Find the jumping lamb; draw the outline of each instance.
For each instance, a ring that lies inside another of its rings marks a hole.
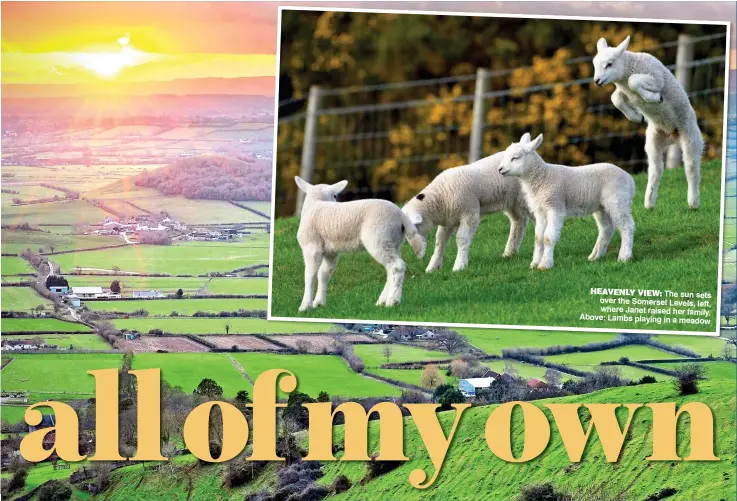
[[[664,167],[664,154],[668,146],[675,142],[681,146],[688,188],[687,202],[690,208],[695,209],[700,206],[699,186],[700,182],[700,163],[704,146],[695,112],[685,91],[671,72],[656,58],[650,54],[630,52],[626,50],[630,40],[629,35],[618,47],[609,47],[605,39],[601,38],[597,44],[598,53],[593,59],[595,85],[602,86],[612,83],[617,87],[611,97],[612,103],[631,121],[638,123],[647,123],[645,149],[648,159],[648,182],[644,203],[645,208],[651,209],[655,207],[659,185]]]
[[[504,176],[513,176],[519,178],[529,206],[535,218],[535,246],[531,268],[550,269],[554,264],[554,248],[558,240],[564,221],[567,217],[593,215],[599,230],[598,239],[588,259],[593,262],[604,256],[616,227],[622,237],[618,259],[625,262],[631,259],[635,225],[631,213],[631,206],[635,191],[634,180],[629,174],[615,165],[604,163],[575,167],[547,164],[536,151],[543,141],[542,133],[532,142],[527,132],[518,143],[513,143],[504,153],[503,159],[499,166],[499,172]]]
[[[416,196],[402,208],[422,236],[426,237],[434,225],[438,226],[434,253],[425,271],[429,272],[441,268],[446,246],[451,235],[457,230],[456,241],[458,250],[453,271],[460,271],[468,266],[468,251],[480,221],[480,215],[504,211],[510,221],[510,232],[504,253],[504,257],[516,254],[519,250],[524,234],[529,214],[518,180],[514,178],[504,178],[499,174],[498,169],[503,157],[503,151],[468,165],[448,169],[441,173]]]
[[[296,184],[305,194],[297,237],[303,253],[305,268],[305,286],[303,299],[299,312],[325,304],[328,282],[337,264],[339,254],[366,250],[374,259],[385,267],[387,274],[386,284],[376,304],[390,306],[400,303],[406,265],[401,256],[400,247],[405,237],[418,257],[424,257],[426,243],[409,219],[398,206],[388,201],[376,199],[368,199],[341,203],[337,202],[337,196],[349,183],[344,180],[332,185],[321,184],[313,185],[296,176]],[[317,276],[317,294],[313,301],[314,282]]]

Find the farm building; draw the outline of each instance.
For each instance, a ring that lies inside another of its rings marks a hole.
[[[66,296],[66,298],[73,307],[80,307],[81,305],[80,297],[74,294],[71,294]]]
[[[463,395],[467,397],[475,397],[477,390],[489,388],[495,379],[492,377],[485,377],[483,378],[473,378],[463,379],[459,381],[458,388]]]
[[[61,294],[64,295],[68,293],[69,291],[69,287],[67,286],[53,286],[53,285],[49,287],[49,290],[53,293]]]
[[[79,299],[92,298],[97,298],[103,296],[103,291],[101,287],[72,287],[72,294],[76,295]]]
[[[140,335],[140,333],[136,332],[125,332],[124,335],[124,339],[129,340],[133,340],[137,339]]]
[[[159,291],[152,290],[150,291],[133,291],[133,297],[140,298],[162,298],[166,295]]]
[[[528,387],[537,389],[544,388],[548,386],[548,384],[536,378],[531,378],[527,383]]]

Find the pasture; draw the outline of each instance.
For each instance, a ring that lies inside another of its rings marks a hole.
[[[422,378],[423,369],[389,369],[373,368],[371,369],[367,369],[367,373],[372,374],[413,385],[423,387]],[[447,384],[457,386],[459,379],[455,377],[446,375],[444,371],[441,371],[441,377],[438,386],[442,384]],[[434,388],[428,388],[428,390],[432,390]]]
[[[202,379],[209,378],[217,382],[223,389],[225,398],[232,398],[241,390],[247,390],[252,394],[252,385],[239,371],[229,358],[229,354],[217,353],[142,353],[134,355],[132,365],[133,369],[141,369],[160,368],[162,379],[171,385],[181,387],[184,392],[190,393],[198,386]]]
[[[197,292],[203,285],[208,284],[204,292],[211,294],[266,295],[268,291],[268,278],[214,278],[210,279],[202,277],[157,277],[123,276],[67,275],[70,286],[99,286],[108,289],[113,280],[119,280],[123,293],[138,290],[156,290],[166,293],[174,293],[180,288],[187,294]]]
[[[152,170],[161,166],[161,164],[135,164],[123,164],[67,165],[37,167],[27,166],[3,166],[3,171],[13,174],[13,183],[38,183],[41,178],[46,182],[62,186],[81,193],[92,191],[110,184],[123,178],[137,174],[146,169]],[[116,162],[120,161],[120,157],[112,157],[111,161]],[[104,161],[104,157],[98,156],[99,160]]]
[[[136,198],[134,203],[150,212],[158,213],[163,210],[169,213],[172,217],[189,224],[239,223],[265,221],[265,219],[253,213],[222,200],[201,200],[189,199],[179,196],[175,197],[160,195]],[[258,208],[264,206],[257,203],[253,208]],[[245,206],[253,202],[242,202]]]
[[[30,310],[34,309],[38,306],[48,306],[52,305],[51,301],[38,294],[32,287],[2,287],[0,290],[0,306],[3,311],[15,311]]]
[[[226,324],[230,324],[230,334],[246,334],[253,333],[270,334],[314,332],[328,332],[332,324],[319,323],[277,322],[256,318],[237,318],[141,318],[119,319],[112,320],[113,324],[119,329],[135,330],[146,333],[153,329],[161,329],[165,332],[176,334],[226,334],[225,328]]]
[[[85,249],[111,245],[118,245],[124,242],[120,238],[91,235],[75,235],[29,231],[3,230],[2,239],[2,252],[19,254],[29,248],[34,252],[41,250],[46,253],[51,252],[51,247],[54,246],[54,252]],[[56,232],[58,227],[54,227],[52,231]]]
[[[623,365],[609,366],[604,366],[593,364],[589,365],[570,365],[571,368],[586,372],[593,372],[598,368],[603,367],[607,367],[616,369],[622,378],[633,381],[637,381],[646,376],[650,376],[654,377],[659,381],[671,380],[670,376],[649,371],[636,367]],[[677,366],[673,365],[673,369]]]
[[[27,223],[33,226],[48,224],[59,224],[72,225],[83,222],[90,223],[101,223],[108,213],[82,200],[65,201],[61,201],[20,206],[4,207],[1,216],[2,224],[16,224]]]
[[[62,198],[66,195],[63,192],[37,185],[13,185],[11,190],[19,192],[12,194],[2,193],[2,207],[10,206],[14,203],[14,199],[19,199],[25,201],[29,201],[44,198],[52,198],[55,196]]]
[[[44,344],[55,345],[62,349],[71,350],[96,350],[107,351],[111,350],[110,345],[104,341],[96,334],[57,334],[35,335],[32,334],[28,335],[4,335],[2,339],[9,340],[33,340],[40,339]]]
[[[113,368],[120,368],[122,361],[122,355],[116,354],[36,354],[32,355],[22,354],[13,354],[13,361],[2,370],[2,391],[26,391],[32,394],[62,394],[69,398],[84,398],[83,395],[93,395],[95,388],[95,381],[93,376],[85,373],[90,370]]]
[[[356,398],[378,396],[396,396],[400,395],[400,389],[391,385],[364,377],[351,370],[341,357],[329,355],[293,355],[246,353],[235,353],[231,356],[237,360],[251,378],[255,379],[264,371],[277,368],[291,371],[297,377],[298,383],[297,390],[316,398],[321,391],[326,391],[332,396],[352,397]]]
[[[428,350],[418,347],[396,344],[388,345],[391,350],[391,354],[388,360],[383,352],[385,345],[375,344],[370,345],[363,344],[354,346],[354,353],[361,358],[367,368],[379,367],[384,364],[390,363],[413,362],[435,360],[448,360],[455,357],[445,352]]]
[[[10,256],[2,256],[0,259],[0,265],[2,268],[2,276],[11,275],[35,273],[36,270],[32,267],[30,263],[23,258]]]
[[[708,357],[711,355],[715,357],[721,357],[724,349],[725,341],[717,337],[682,335],[659,335],[654,337],[655,340],[675,347],[683,347],[691,350],[704,357]]]
[[[684,358],[678,355],[644,345],[631,345],[599,351],[572,353],[544,357],[546,361],[568,365],[597,365],[602,362],[613,361],[617,361],[624,356],[632,361],[647,360],[661,360],[679,358]]]
[[[252,265],[268,263],[268,248],[255,248],[236,244],[217,246],[173,245],[168,246],[146,245],[137,245],[120,248],[57,255],[55,261],[61,265],[62,272],[69,273],[78,267],[111,270],[116,266],[125,272],[183,274],[196,275],[212,272],[229,272],[235,269]]]
[[[86,301],[84,304],[94,311],[109,311],[131,313],[142,308],[152,316],[166,316],[175,311],[180,315],[189,316],[197,312],[218,313],[222,311],[236,311],[240,309],[251,310],[266,310],[267,304],[267,299],[217,298],[213,299],[171,299],[137,300],[93,301]]]
[[[0,419],[12,424],[20,422],[24,420],[24,415],[27,405],[6,405],[8,404],[0,406]],[[47,407],[40,407],[39,410],[44,414],[48,414],[52,412],[51,408]]]
[[[711,361],[707,362],[698,362],[706,368],[706,374],[709,379],[733,381],[737,378],[737,366],[735,363],[726,361]],[[671,370],[677,369],[683,363],[675,363],[658,362],[647,364],[656,367]]]
[[[716,297],[719,260],[721,161],[712,161],[702,165],[702,205],[698,211],[686,210],[686,178],[679,169],[665,171],[660,189],[657,210],[648,212],[642,207],[647,174],[636,174],[637,196],[633,203],[633,215],[636,225],[633,262],[621,263],[616,260],[620,236],[614,237],[608,253],[600,262],[590,263],[587,258],[596,240],[597,228],[592,217],[567,220],[555,251],[556,267],[546,271],[528,269],[533,247],[532,224],[528,229],[519,256],[506,259],[501,257],[509,229],[507,218],[500,213],[483,218],[470,249],[469,269],[455,273],[451,271],[456,252],[455,241],[448,245],[443,269],[426,275],[425,268],[430,256],[421,261],[415,258],[408,245],[402,245],[407,268],[402,304],[392,309],[374,306],[385,283],[385,270],[366,253],[351,254],[342,257],[329,284],[326,307],[298,313],[303,287],[303,257],[296,239],[299,218],[286,218],[275,221],[272,314],[277,317],[296,317],[422,321],[440,323],[481,323],[503,325],[535,325],[633,329],[653,328],[624,321],[590,321],[579,319],[582,313],[599,313],[599,298],[590,294],[590,288],[618,284],[644,289],[709,292]],[[716,330],[716,305],[712,301],[710,326],[688,324],[658,325],[659,329],[710,331]],[[435,245],[431,236],[427,247],[431,251]]]
[[[64,321],[53,318],[6,318],[1,321],[2,333],[19,332],[54,332],[58,333],[71,332],[88,332],[92,329],[83,324]]]
[[[465,336],[472,345],[490,355],[501,355],[503,349],[520,348],[540,348],[555,345],[567,345],[578,346],[598,342],[606,342],[616,338],[618,334],[550,331],[498,330],[494,329],[479,329],[457,328],[456,330]]]

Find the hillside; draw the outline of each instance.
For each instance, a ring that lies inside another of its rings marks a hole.
[[[330,500],[349,500],[401,499],[405,501],[433,499],[442,500],[459,499],[512,500],[522,486],[542,482],[569,487],[599,486],[611,493],[624,492],[627,500],[640,501],[665,487],[673,487],[678,490],[668,501],[721,500],[735,501],[735,436],[735,383],[731,381],[710,381],[702,384],[702,393],[689,397],[678,397],[670,383],[612,389],[591,394],[553,400],[560,402],[643,403],[674,400],[681,404],[690,401],[708,402],[716,417],[717,453],[723,461],[712,463],[657,463],[644,461],[651,448],[650,419],[647,411],[640,411],[632,426],[631,441],[625,448],[619,464],[604,463],[600,444],[590,442],[581,464],[571,464],[555,430],[546,453],[529,463],[518,465],[503,462],[491,454],[486,445],[483,434],[485,422],[494,406],[472,408],[465,413],[441,474],[433,487],[426,491],[413,489],[408,482],[409,472],[420,466],[431,473],[431,462],[423,454],[424,448],[412,424],[406,426],[405,449],[413,460],[363,486],[355,485],[366,474],[364,463],[328,464],[322,468],[326,475],[318,482],[329,486],[337,475],[346,474],[355,486]],[[144,471],[140,465],[119,470],[111,475],[111,488],[99,498],[108,501],[161,499],[242,499],[245,493],[272,490],[275,483],[274,468],[270,467],[252,483],[234,490],[223,488],[222,477],[226,467],[219,465],[197,466],[191,458],[181,457],[172,470],[166,465],[158,472]],[[515,443],[521,443],[520,424],[519,420],[513,424]],[[446,412],[441,418],[446,432],[454,415]],[[377,422],[372,422],[372,448],[376,443]],[[679,443],[685,443],[685,431],[679,431]],[[336,427],[336,436],[340,437],[343,427]],[[616,484],[608,483],[616,473]]]

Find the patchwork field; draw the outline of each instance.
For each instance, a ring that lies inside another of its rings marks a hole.
[[[472,345],[491,355],[502,355],[502,349],[507,349],[515,347],[534,348],[545,347],[553,345],[567,345],[578,346],[596,342],[606,342],[616,338],[617,334],[546,331],[505,330],[457,328],[458,332],[462,333]]]
[[[239,223],[265,221],[267,220],[252,212],[233,205],[226,201],[216,200],[195,200],[182,197],[153,196],[136,198],[135,204],[151,212],[157,213],[163,210],[169,213],[172,217],[189,224]],[[242,202],[243,205],[249,205],[253,202]],[[262,205],[255,205],[254,208],[258,209]]]
[[[209,351],[206,347],[186,337],[176,337],[142,336],[134,340],[118,339],[116,342],[116,348],[122,351],[138,353],[149,353],[158,351],[188,353],[204,352]]]
[[[71,225],[84,222],[89,223],[99,223],[109,214],[82,200],[73,200],[20,206],[4,207],[1,216],[2,224],[13,224],[28,223],[34,226],[45,224],[66,224]]]
[[[18,311],[35,309],[38,305],[49,306],[53,303],[39,294],[35,290],[30,287],[2,287],[0,290],[0,306],[3,311]]]
[[[120,238],[91,235],[72,235],[55,233],[58,227],[50,227],[54,233],[49,233],[37,231],[15,231],[3,230],[2,239],[2,252],[19,254],[28,248],[35,252],[41,250],[46,253],[51,252],[51,246],[55,247],[54,252],[85,249],[111,245],[118,245],[123,243]]]
[[[276,368],[285,369],[294,373],[298,380],[298,390],[315,398],[322,391],[326,391],[332,396],[360,397],[383,396],[398,396],[400,392],[399,388],[374,380],[368,379],[353,372],[340,357],[328,355],[290,355],[247,353],[235,353],[231,356],[237,360],[254,381],[264,371]]]
[[[247,390],[252,394],[252,385],[236,368],[229,358],[229,354],[213,353],[169,353],[165,354],[151,353],[135,354],[132,365],[133,369],[161,368],[162,378],[172,386],[180,386],[186,393],[191,393],[204,378],[214,379],[223,389],[225,397],[232,398],[241,390]]]
[[[89,332],[91,329],[85,325],[51,318],[25,318],[21,319],[7,318],[1,321],[3,333],[18,332],[32,332],[36,331],[47,332],[56,332],[60,333],[69,332]]]
[[[0,259],[0,265],[2,268],[2,273],[3,277],[7,275],[26,274],[35,273],[35,269],[31,266],[29,262],[22,258],[9,256],[2,256]]]
[[[194,293],[207,282],[206,293],[213,294],[266,295],[268,291],[268,278],[214,278],[210,279],[202,277],[147,277],[125,276],[67,275],[70,286],[97,286],[108,288],[113,280],[119,280],[123,293],[138,290],[156,290],[166,293],[174,293],[180,288],[186,293]]]
[[[257,318],[132,318],[128,319],[116,319],[111,322],[119,329],[137,330],[146,333],[152,329],[161,329],[166,332],[177,334],[225,334],[225,324],[230,323],[230,334],[239,334],[258,333],[269,334],[315,332],[326,332],[331,328],[331,324],[315,323],[283,322],[275,322]]]
[[[421,387],[424,387],[421,380],[423,369],[385,369],[375,368],[367,370],[368,374],[373,374],[405,383]],[[451,376],[447,376],[443,371],[441,377],[439,384],[448,384],[456,386],[460,382],[458,378]]]
[[[3,340],[34,340],[39,339],[45,344],[56,345],[63,349],[86,350],[111,350],[110,345],[104,341],[96,334],[48,334],[46,335],[4,335]]]
[[[633,345],[599,351],[583,353],[574,353],[544,357],[546,361],[569,365],[597,365],[602,362],[611,361],[617,361],[624,356],[632,361],[671,359],[684,357],[647,346],[637,345]]]
[[[386,363],[390,363],[413,362],[431,360],[446,360],[455,358],[446,352],[427,350],[422,348],[410,346],[395,344],[390,345],[391,353],[388,362],[383,353],[384,345],[375,344],[377,345],[355,345],[354,351],[363,361],[367,368],[378,367]]]
[[[259,351],[279,351],[284,349],[280,346],[270,343],[258,337],[247,335],[228,335],[226,336],[198,336],[203,340],[214,345],[219,349],[231,349],[235,347],[240,350]]]
[[[646,376],[650,376],[654,377],[659,381],[670,380],[669,376],[634,367],[622,365],[617,365],[615,366],[607,366],[616,368],[618,370],[621,377],[633,381],[637,381]],[[605,366],[593,365],[570,365],[571,368],[586,372],[594,372],[597,368]],[[671,368],[676,368],[678,365],[672,365]]]
[[[297,350],[315,354],[327,353],[335,351],[335,340],[333,336],[329,335],[307,335],[291,334],[293,335],[275,336],[270,336],[270,339],[279,342]],[[347,334],[340,336],[340,341],[344,343],[376,343],[374,339],[368,336],[360,334]]]
[[[229,272],[235,269],[256,264],[268,264],[269,248],[257,248],[230,244],[216,247],[212,246],[178,245],[165,246],[145,245],[138,245],[119,248],[57,255],[55,261],[61,265],[62,272],[69,273],[77,267],[103,269],[112,269],[116,266],[127,272],[182,274],[197,275],[212,272]]]
[[[1,198],[3,207],[12,205],[15,198],[25,201],[35,200],[43,198],[51,198],[55,196],[62,198],[66,195],[63,192],[37,185],[32,185],[13,185],[11,189],[19,193],[12,194],[2,193]]]
[[[198,312],[218,313],[222,311],[236,311],[240,309],[251,310],[267,310],[267,299],[221,298],[214,299],[172,299],[138,300],[92,301],[87,301],[83,303],[93,311],[110,311],[130,313],[143,308],[152,316],[159,315],[167,316],[175,311],[181,315],[188,316]]]

